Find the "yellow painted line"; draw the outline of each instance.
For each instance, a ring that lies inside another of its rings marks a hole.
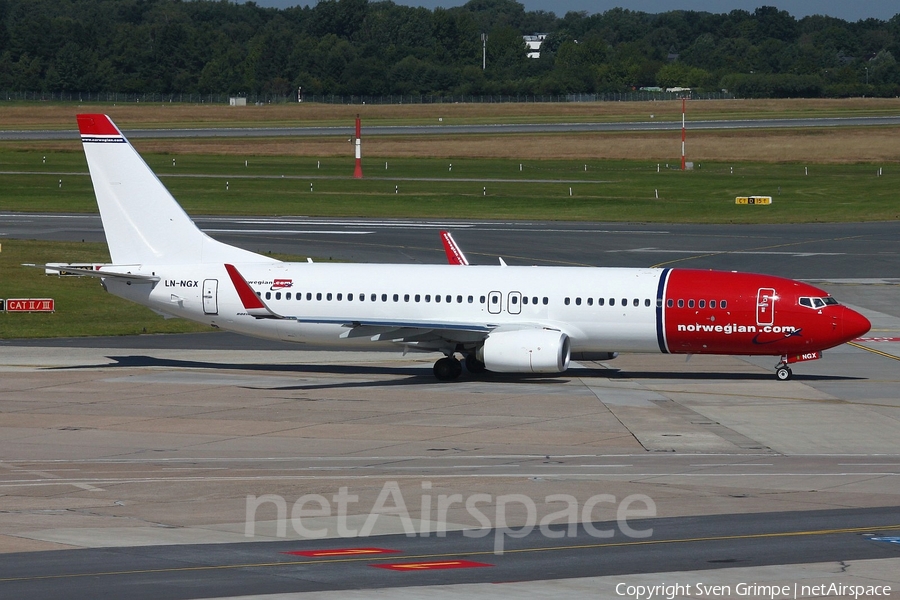
[[[362,548],[360,549],[352,549],[328,551],[316,551],[308,553],[307,556],[314,557],[346,556],[357,555],[367,555],[391,553],[395,553],[397,551],[377,549],[368,549]]]
[[[638,540],[564,546],[540,547],[506,550],[503,554],[516,554],[576,550],[588,550],[608,548],[686,543],[762,539],[817,536],[843,534],[854,534],[883,531],[900,530],[900,524],[889,525],[753,534],[748,534],[653,540]],[[37,581],[81,578],[164,573],[183,573],[209,571],[235,570],[239,569],[296,566],[341,563],[352,563],[380,561],[396,561],[399,557],[395,554],[388,556],[376,556],[313,560],[232,564],[228,565],[210,565],[149,569],[142,569],[21,577],[0,578],[0,583],[5,582]],[[444,559],[451,559],[457,556],[498,556],[491,550],[486,551],[463,551],[455,553],[441,553],[403,556],[403,560]]]
[[[883,357],[895,360],[900,361],[900,356],[895,355],[885,352],[864,346],[860,344],[853,342],[848,342],[848,345]]]

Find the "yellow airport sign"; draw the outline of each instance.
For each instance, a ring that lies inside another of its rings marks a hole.
[[[746,197],[735,197],[735,204],[740,205],[772,205],[772,196],[748,196]]]

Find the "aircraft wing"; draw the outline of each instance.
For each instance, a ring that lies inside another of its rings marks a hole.
[[[441,340],[451,340],[457,342],[476,342],[484,339],[498,325],[485,323],[451,323],[445,322],[435,323],[420,321],[369,320],[365,321],[342,319],[307,317],[300,318],[290,317],[299,323],[320,324],[337,324],[349,329],[339,336],[346,339],[368,337],[371,341],[416,342],[425,342]]]

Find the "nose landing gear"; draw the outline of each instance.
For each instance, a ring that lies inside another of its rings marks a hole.
[[[793,375],[792,371],[789,365],[795,363],[821,359],[822,355],[822,351],[809,351],[801,354],[782,355],[779,362],[775,367],[775,373],[778,380],[783,381],[791,379]]]
[[[791,379],[793,374],[791,369],[787,365],[776,367],[775,375],[777,379],[781,381],[785,381]]]
[[[776,365],[775,369],[775,373],[776,377],[779,381],[786,381],[791,379],[793,375],[792,371],[789,365],[790,360],[788,356],[782,356],[780,362]]]

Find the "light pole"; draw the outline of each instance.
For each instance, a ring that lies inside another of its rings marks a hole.
[[[865,66],[866,80],[866,84],[867,86],[869,82],[868,73],[868,68],[869,67]]]
[[[488,39],[488,35],[482,32],[481,36],[483,44],[483,70],[486,70],[486,43]]]

